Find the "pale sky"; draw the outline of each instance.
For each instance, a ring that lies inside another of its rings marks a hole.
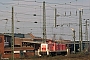
[[[73,40],[73,36],[72,35],[73,33],[71,29],[69,28],[74,28],[76,31],[76,40],[78,40],[79,32],[78,34],[79,30],[78,32],[79,28],[78,30],[79,16],[79,9],[83,9],[83,11],[84,11],[82,16],[82,20],[85,19],[90,19],[90,0],[36,0],[36,3],[35,0],[0,0],[0,32],[3,33],[10,33],[11,31],[11,10],[12,12],[11,8],[13,5],[14,9],[14,20],[15,26],[14,30],[15,28],[15,33],[31,33],[35,35],[35,36],[42,37],[43,29],[42,25],[43,19],[43,3],[41,2],[45,1],[46,3],[46,20],[47,24],[46,22],[47,28],[47,38],[51,38],[51,39],[53,38],[53,34],[56,34],[56,39],[59,39],[61,36],[64,40],[65,39],[69,40],[67,39]],[[54,11],[55,7],[57,10],[57,14],[61,15],[58,17],[57,18],[57,24],[59,25],[61,25],[55,28],[54,25],[54,13],[55,9]],[[83,27],[83,33],[85,33],[85,27]],[[2,20],[4,19],[8,19],[8,21]],[[84,36],[83,39],[85,39],[85,34],[82,35]],[[66,11],[66,15],[68,16],[64,16],[65,14],[65,10]],[[38,16],[33,16],[33,14],[35,14]],[[71,16],[69,16],[70,14],[70,10],[71,12]],[[77,17],[76,14],[76,10],[77,12]],[[34,23],[34,22],[38,22],[39,23]],[[88,20],[88,24],[90,23]],[[85,21],[82,22],[85,23]],[[70,26],[67,25],[71,24],[70,25]],[[16,22],[19,21],[21,22]],[[18,28],[20,29],[17,29]],[[89,33],[90,35],[90,32]],[[90,40],[90,37],[89,38]]]

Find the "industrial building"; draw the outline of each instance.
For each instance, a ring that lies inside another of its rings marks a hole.
[[[31,56],[34,56],[35,55],[35,49],[38,49],[38,48],[36,48],[39,44],[36,44],[32,41],[33,39],[32,38],[24,38],[22,37],[21,38],[19,36],[23,36],[20,34],[20,35],[18,35],[18,36],[16,35],[17,37],[14,38],[14,58],[29,57],[31,55]],[[8,34],[0,34],[0,55],[1,55],[1,58],[11,58],[12,57],[12,54],[11,53],[12,53],[11,42],[12,40],[11,40],[11,35]],[[33,43],[30,44],[30,42],[33,42]],[[36,46],[35,45],[36,45]],[[35,47],[34,47],[35,46]]]
[[[15,32],[14,37],[14,58],[18,58],[27,57],[34,56],[38,54],[37,52],[40,47],[40,43],[41,44],[43,39],[40,37],[36,37],[30,33],[28,34],[16,34]],[[11,58],[12,56],[12,49],[11,47],[12,43],[11,45],[12,38],[11,34],[0,34],[0,52],[1,58]],[[49,42],[55,42],[63,44],[69,45],[70,49],[71,53],[72,52],[74,48],[73,43],[73,41],[69,40],[54,40],[56,41],[48,39],[47,39],[46,43],[47,42],[51,43]],[[79,41],[76,41],[75,46],[76,49],[74,50],[77,52],[79,52],[78,48],[79,50]],[[85,46],[86,41],[83,41],[83,48],[84,50]],[[89,50],[90,52],[90,47]]]

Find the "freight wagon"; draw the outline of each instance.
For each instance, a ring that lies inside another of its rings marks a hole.
[[[39,52],[39,56],[46,55],[52,55],[50,56],[61,55],[59,54],[63,55],[66,55],[67,53],[67,51],[66,44],[54,43],[42,43],[40,48],[38,52]]]

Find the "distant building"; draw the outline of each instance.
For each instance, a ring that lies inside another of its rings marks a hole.
[[[34,53],[35,51],[34,47],[28,46],[30,47],[26,46],[28,47],[24,47],[22,42],[25,40],[26,41],[31,41],[31,39],[26,39],[28,38],[24,39],[26,38],[17,38],[17,36],[14,40],[14,45],[15,43],[14,48],[14,56],[15,58],[26,57],[34,56],[36,54]],[[9,35],[4,34],[0,34],[0,47],[1,45],[0,49],[0,53],[2,58],[11,58],[12,57],[11,52],[12,52],[11,45],[11,40],[12,42],[11,38],[13,38]]]
[[[56,42],[61,43],[71,43],[71,40],[55,40]]]

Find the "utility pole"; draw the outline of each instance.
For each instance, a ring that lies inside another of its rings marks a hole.
[[[12,51],[12,60],[14,60],[14,10],[12,6],[12,43],[11,47]]]
[[[79,48],[82,53],[82,20],[81,13],[81,9],[79,12]]]
[[[45,0],[43,3],[43,43],[46,43],[46,18],[45,7]]]
[[[57,9],[55,7],[55,28],[57,25]]]

